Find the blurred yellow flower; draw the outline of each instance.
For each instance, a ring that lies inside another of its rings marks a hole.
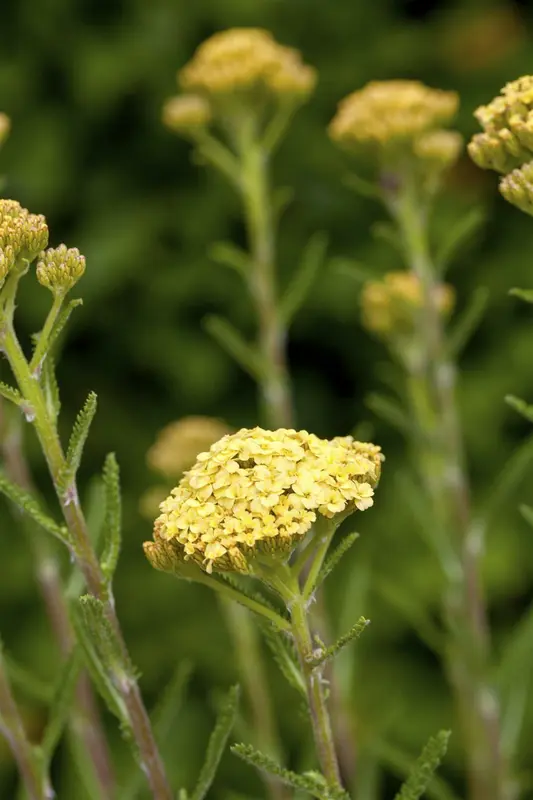
[[[424,133],[413,141],[413,153],[420,161],[424,162],[430,167],[439,170],[443,170],[449,168],[456,162],[460,155],[463,148],[464,142],[463,138],[460,133],[450,130],[438,129]]]
[[[410,272],[400,271],[387,273],[382,280],[368,282],[364,287],[361,297],[362,321],[366,329],[385,338],[397,335],[410,335],[413,331],[417,314],[423,306],[423,293],[422,286],[417,276]],[[453,288],[446,284],[439,284],[436,288],[436,303],[442,316],[448,316],[453,309],[455,297]]]
[[[199,95],[189,94],[177,95],[168,99],[163,107],[162,116],[163,122],[167,127],[175,132],[183,135],[189,133],[193,133],[204,128],[210,123],[212,115],[208,101]]]
[[[190,416],[170,423],[161,430],[147,455],[147,462],[150,468],[168,478],[179,478],[185,470],[193,465],[199,453],[206,450],[215,442],[230,432],[230,428],[223,422],[213,418],[202,416]]]
[[[0,145],[4,142],[10,132],[11,124],[10,118],[4,113],[0,113]]]
[[[458,96],[455,92],[432,89],[417,81],[401,80],[379,82],[374,80],[361,89],[351,94],[339,103],[338,110],[329,127],[330,136],[335,142],[364,151],[371,150],[379,153],[382,149],[402,143],[410,143],[425,132],[441,126],[451,121],[458,108]]]
[[[154,524],[154,541],[145,543],[145,552],[152,565],[160,569],[172,570],[172,565],[190,559],[204,570],[250,572],[249,560],[259,554],[287,554],[310,529],[319,514],[329,518],[348,509],[364,510],[372,505],[374,488],[379,478],[382,458],[379,446],[354,441],[350,436],[327,441],[307,432],[283,429],[272,431],[254,428],[227,435],[198,457],[197,462],[161,506],[161,513]]]

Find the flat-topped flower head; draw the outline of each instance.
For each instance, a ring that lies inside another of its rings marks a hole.
[[[533,76],[525,76],[507,84],[498,96],[487,105],[479,107],[475,112],[475,116],[483,128],[483,132],[474,136],[468,147],[469,154],[475,163],[482,168],[491,169],[504,174],[533,159]]]
[[[408,336],[413,332],[418,314],[423,305],[423,290],[419,279],[412,272],[401,271],[387,273],[382,280],[368,282],[364,287],[361,297],[362,321],[365,328],[385,339],[396,336]],[[435,301],[442,316],[448,316],[454,308],[454,292],[452,287],[446,284],[441,284],[436,287]]]
[[[37,265],[36,274],[39,282],[55,294],[63,295],[70,291],[85,272],[85,258],[77,248],[68,248],[63,243],[56,248],[52,248],[40,253],[40,259]]]
[[[417,81],[402,80],[380,82],[374,81],[342,100],[329,128],[330,137],[337,143],[365,153],[369,152],[379,156],[383,151],[392,147],[410,145],[423,133],[449,123],[456,113],[458,106],[458,96],[455,92],[432,89]]]
[[[379,447],[344,437],[328,441],[307,432],[283,429],[272,431],[254,428],[227,435],[198,457],[196,463],[160,507],[161,513],[154,524],[154,541],[145,543],[145,553],[154,567],[172,571],[172,567],[190,559],[205,571],[225,571],[250,572],[253,559],[259,555],[286,556],[307,533],[319,515],[330,518],[342,512],[368,509],[372,505],[374,489],[379,478],[382,458]]]
[[[168,99],[163,107],[162,116],[163,122],[168,128],[176,133],[184,135],[197,133],[208,126],[211,120],[212,114],[209,103],[203,96],[192,94],[186,94],[182,95],[177,95]]]
[[[45,218],[41,215],[32,214],[16,201],[6,199],[0,201],[0,280],[4,279],[10,270],[18,263],[26,267],[48,243],[48,230]]]
[[[170,423],[161,430],[147,455],[147,462],[151,469],[168,478],[176,478],[181,477],[182,473],[193,465],[199,453],[205,451],[214,443],[230,432],[229,428],[225,423],[213,418],[202,416],[189,416]]]
[[[316,79],[315,70],[304,64],[298,51],[279,45],[268,31],[254,28],[236,28],[217,33],[200,45],[192,59],[179,73],[179,81],[182,89],[214,97],[235,93],[261,90],[273,96],[285,96],[305,98],[313,89]]]

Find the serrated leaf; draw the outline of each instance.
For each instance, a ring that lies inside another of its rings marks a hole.
[[[314,668],[316,668],[323,665],[329,661],[335,658],[340,651],[349,644],[359,638],[370,623],[370,620],[361,616],[352,628],[338,639],[334,644],[328,647],[315,650],[313,655],[308,657],[305,661]]]
[[[59,481],[61,487],[63,492],[67,491],[75,479],[80,465],[84,447],[88,437],[90,426],[94,418],[97,408],[97,396],[94,392],[90,392],[84,405],[78,414],[74,423],[68,445],[66,457],[66,464]]]
[[[318,800],[350,800],[348,793],[341,789],[328,787],[326,780],[321,774],[313,771],[300,774],[284,768],[269,756],[246,744],[236,744],[231,747],[231,751],[240,758],[260,771],[277,778],[286,785],[294,789],[306,791]]]
[[[43,365],[40,380],[41,386],[44,396],[47,409],[52,418],[57,419],[61,406],[59,389],[56,377],[55,368],[55,363],[52,355],[49,353]]]
[[[265,366],[259,353],[255,347],[246,342],[238,330],[226,320],[217,316],[210,316],[205,321],[205,328],[210,334],[229,355],[256,381],[260,381],[264,378],[266,370]]]
[[[273,657],[281,672],[287,681],[303,698],[307,698],[307,692],[305,682],[302,676],[298,663],[288,649],[288,645],[282,634],[266,621],[260,621],[260,628],[264,636],[266,642],[273,655]]]
[[[457,223],[446,231],[446,236],[437,254],[435,261],[441,273],[445,271],[461,249],[468,241],[468,239],[474,236],[486,220],[486,214],[481,208],[474,206],[471,210],[460,218]]]
[[[447,750],[450,735],[450,731],[440,731],[435,737],[431,737],[423,750],[411,772],[409,777],[396,796],[395,800],[419,800],[423,796],[442,760]]]
[[[216,771],[222,756],[235,721],[239,699],[239,686],[234,686],[230,690],[220,711],[208,745],[205,760],[196,786],[191,795],[191,800],[202,800],[206,797],[214,779]]]
[[[486,287],[478,287],[472,295],[469,302],[452,329],[449,337],[448,346],[450,354],[453,359],[457,359],[466,346],[477,329],[483,318],[486,311],[490,294]]]
[[[528,420],[528,421],[533,422],[533,405],[529,404],[523,400],[515,396],[511,395],[507,395],[505,398],[505,402],[512,408]]]
[[[63,543],[68,545],[68,530],[63,526],[61,526],[43,512],[35,498],[19,486],[8,479],[4,474],[0,473],[0,492],[3,494],[23,511],[36,523],[45,530],[53,535]]]
[[[526,289],[514,288],[509,291],[510,295],[518,298],[524,301],[529,303],[533,303],[533,289]]]
[[[216,262],[222,265],[233,269],[242,276],[246,276],[250,268],[250,256],[243,250],[230,242],[221,241],[213,244],[209,250],[210,257]]]
[[[386,767],[388,771],[402,778],[409,775],[412,769],[413,761],[411,754],[405,752],[396,745],[386,742],[375,736],[372,741],[371,746],[371,751],[381,764]],[[463,800],[450,787],[447,783],[436,774],[431,782],[426,789],[426,795],[429,800]]]
[[[81,670],[82,662],[80,649],[76,646],[67,658],[63,667],[60,672],[52,700],[48,719],[41,742],[41,750],[45,764],[49,765],[64,730],[71,711],[77,681]]]
[[[353,532],[344,537],[339,544],[324,561],[315,585],[315,589],[319,587],[336,567],[355,542],[359,537],[359,533]]]
[[[110,453],[106,458],[103,473],[103,478],[105,497],[104,543],[101,561],[102,571],[107,579],[111,580],[114,574],[120,553],[121,541],[122,514],[119,467],[114,454]]]
[[[0,381],[0,396],[13,403],[18,406],[23,402],[23,397],[17,389],[12,387],[5,383]]]
[[[318,232],[312,236],[304,249],[300,262],[281,300],[281,317],[288,327],[297,312],[303,305],[314,283],[321,266],[323,266],[327,248],[328,238],[323,232]]]

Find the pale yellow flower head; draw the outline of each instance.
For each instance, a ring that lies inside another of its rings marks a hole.
[[[175,95],[168,99],[163,107],[162,116],[163,122],[168,128],[176,133],[183,135],[192,134],[207,127],[211,120],[212,115],[209,103],[205,98],[199,95],[191,94]]]
[[[425,163],[431,168],[442,170],[449,168],[458,160],[464,145],[464,140],[460,133],[452,130],[438,129],[424,133],[413,142],[413,153],[420,161]]]
[[[401,271],[387,273],[382,280],[368,282],[364,287],[361,297],[362,321],[366,329],[384,338],[411,334],[414,328],[416,317],[423,305],[423,291],[419,279],[411,272]],[[442,316],[448,316],[453,309],[455,298],[453,288],[446,284],[441,284],[436,287],[436,304]]]
[[[41,215],[31,214],[16,201],[6,199],[0,201],[0,281],[4,279],[8,273],[18,261],[31,262],[48,242],[48,230],[45,218]]]
[[[479,107],[475,112],[475,116],[483,128],[483,133],[474,136],[468,147],[469,154],[477,165],[485,169],[491,169],[504,174],[533,159],[533,76],[526,76],[509,83],[503,88],[500,95],[487,105]]]
[[[179,82],[184,90],[212,96],[216,96],[245,91],[263,90],[268,94],[275,96],[307,97],[313,89],[316,79],[315,71],[303,63],[298,51],[279,45],[268,31],[254,28],[236,28],[217,33],[200,45],[192,59],[179,73]]]
[[[410,144],[424,132],[437,128],[451,121],[457,111],[458,103],[458,96],[455,92],[432,89],[417,81],[403,80],[382,81],[374,81],[342,100],[329,128],[330,137],[337,143],[365,152],[370,151],[378,154],[386,148],[400,144]]]
[[[523,165],[522,167],[517,168],[501,179],[499,187],[502,196],[509,202],[517,207],[524,212],[533,216],[533,161]]]
[[[55,294],[66,294],[75,285],[85,272],[85,258],[77,248],[68,248],[63,243],[55,248],[51,248],[40,253],[40,259],[37,264],[36,273],[39,282]]]
[[[229,428],[225,423],[213,418],[201,416],[190,416],[170,423],[161,430],[147,455],[147,462],[150,468],[168,478],[179,478],[183,472],[194,464],[199,453],[205,451],[215,442],[230,432]]]
[[[364,510],[372,505],[374,488],[379,478],[382,458],[379,447],[344,437],[328,441],[307,432],[282,429],[275,431],[254,428],[227,435],[213,445],[210,450],[199,455],[196,463],[160,507],[161,513],[154,525],[154,541],[145,543],[145,553],[154,567],[170,571],[189,559],[205,571],[225,571],[250,572],[253,558],[262,555],[287,555],[307,533],[320,514],[329,518],[346,510]]]

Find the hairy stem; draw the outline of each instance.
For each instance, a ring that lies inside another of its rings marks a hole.
[[[129,663],[129,656],[116,613],[112,592],[103,575],[100,564],[92,546],[75,484],[64,494],[61,487],[61,478],[65,465],[65,458],[55,422],[48,411],[41,387],[31,372],[12,325],[12,316],[5,315],[3,327],[2,346],[22,394],[31,412],[31,417],[43,451],[69,533],[72,553],[86,582],[88,591],[101,601],[110,624],[114,631],[122,653],[124,665]],[[137,682],[133,679],[121,683],[116,687],[121,694],[141,760],[141,765],[147,777],[153,796],[157,800],[171,800],[173,796],[153,734],[148,715],[144,706]]]
[[[416,443],[421,476],[432,504],[437,535],[442,537],[455,555],[454,567],[444,570],[448,581],[444,607],[448,628],[447,668],[450,681],[455,692],[466,744],[470,795],[471,800],[505,800],[507,796],[504,759],[501,748],[498,700],[489,680],[490,646],[486,608],[480,578],[480,563],[482,544],[471,518],[468,480],[465,469],[462,438],[455,396],[456,370],[448,355],[442,320],[437,305],[437,272],[431,260],[427,238],[426,205],[410,175],[405,175],[403,184],[388,200],[388,206],[397,223],[402,236],[408,266],[420,281],[423,291],[423,307],[419,316],[416,356],[407,361],[413,410],[421,433]]]
[[[115,784],[109,751],[93,690],[86,674],[82,672],[76,688],[76,704],[71,724],[74,731],[79,737],[94,771],[99,788],[99,796],[104,800],[113,796]],[[73,637],[68,612],[62,589],[58,561],[52,548],[45,537],[37,534],[29,524],[28,536],[37,580],[52,629],[61,652],[65,657],[73,647]],[[13,482],[29,491],[34,491],[29,469],[24,453],[19,412],[16,419],[9,420],[5,412],[5,402],[0,398],[0,448],[6,474]]]

